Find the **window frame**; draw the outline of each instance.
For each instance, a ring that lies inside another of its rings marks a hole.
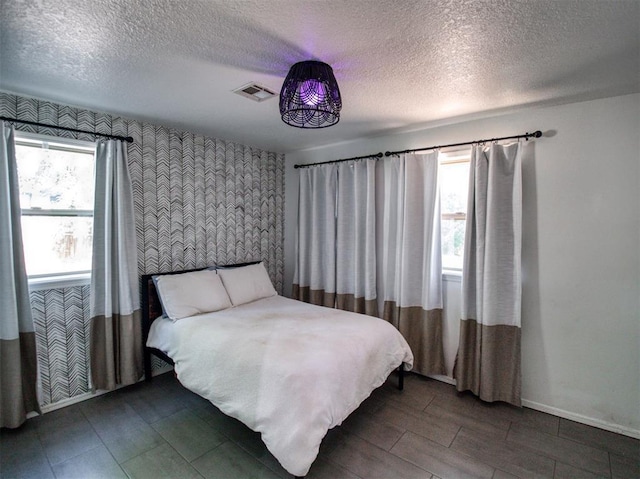
[[[466,164],[470,166],[472,149],[471,146],[457,147],[441,150],[441,154],[451,156],[447,157],[439,156],[438,160],[440,169],[444,166],[458,164]],[[442,273],[446,280],[450,280],[459,281],[462,275],[462,267],[459,268],[444,264],[444,254],[442,260]],[[441,221],[445,220],[466,221],[467,212],[465,207],[465,211],[451,212],[446,212],[442,211],[442,201],[441,204]],[[468,184],[464,186],[468,188]]]
[[[47,149],[76,153],[89,154],[93,155],[93,167],[95,173],[95,162],[96,142],[15,130],[14,142],[16,146],[41,147],[46,144]],[[31,290],[40,290],[85,285],[90,282],[91,274],[91,267],[87,270],[80,270],[64,272],[33,274],[28,274],[28,282]],[[94,209],[56,209],[24,208],[20,207],[21,217],[86,217],[94,218]]]

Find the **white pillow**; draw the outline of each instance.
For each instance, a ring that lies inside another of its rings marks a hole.
[[[218,269],[218,274],[221,278],[225,288],[234,306],[273,296],[277,294],[262,262],[257,264],[227,269]]]
[[[212,269],[171,275],[158,275],[153,278],[165,314],[174,321],[194,315],[222,310],[232,306],[230,299],[218,275]]]

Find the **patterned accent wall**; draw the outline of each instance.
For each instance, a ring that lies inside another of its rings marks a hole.
[[[128,119],[0,92],[0,115],[4,116],[103,133],[134,137],[134,142],[128,145],[128,159],[134,194],[138,251],[138,272],[144,274],[263,259],[277,290],[282,293],[284,268],[283,240],[284,232],[284,155],[190,133]],[[86,362],[76,345],[88,320],[88,309],[60,307],[60,298],[85,297],[89,294],[81,287],[31,293],[37,328],[41,328],[38,338],[39,365],[41,370],[44,403],[52,402],[87,391],[87,373]],[[19,124],[15,124],[16,130],[94,141],[93,136]],[[63,347],[62,333],[74,339]]]
[[[46,405],[82,394],[89,391],[89,285],[69,288],[40,291],[32,291],[30,295],[36,338],[41,397],[41,404]]]

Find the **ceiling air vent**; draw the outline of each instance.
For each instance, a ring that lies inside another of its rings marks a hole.
[[[276,93],[265,87],[257,83],[253,82],[236,89],[233,92],[245,97],[251,99],[255,101],[260,102],[264,101],[276,96]]]

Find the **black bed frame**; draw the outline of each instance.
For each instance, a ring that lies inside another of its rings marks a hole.
[[[213,267],[200,268],[162,273],[146,274],[141,276],[141,288],[142,328],[142,338],[145,381],[151,381],[152,375],[151,354],[155,355],[169,364],[173,366],[174,364],[173,360],[162,351],[158,349],[147,347],[146,345],[150,328],[153,321],[162,315],[162,307],[152,277],[158,275],[170,275],[205,270]],[[220,265],[214,267],[219,269],[246,266],[260,263],[260,261],[247,262],[229,265]]]
[[[142,337],[145,381],[151,381],[152,375],[151,354],[155,355],[169,364],[174,365],[173,360],[163,352],[155,348],[151,348],[146,346],[147,341],[150,328],[153,321],[162,315],[162,307],[152,277],[156,275],[170,275],[203,270],[208,268],[203,268],[152,274],[146,274],[141,276],[141,289],[142,325]],[[398,369],[398,389],[403,391],[404,383],[404,366],[402,362]],[[215,266],[219,269],[246,266],[259,263],[261,261],[254,261],[244,263]]]

